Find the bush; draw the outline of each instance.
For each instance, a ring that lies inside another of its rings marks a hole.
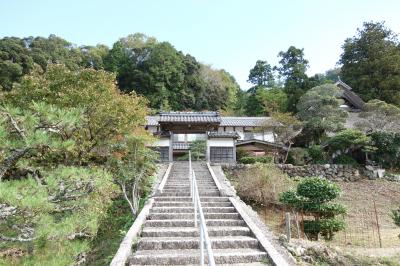
[[[358,163],[354,158],[349,155],[345,154],[342,154],[332,160],[336,164],[350,165],[354,165],[354,166],[358,165]]]
[[[305,165],[308,157],[309,156],[308,153],[307,149],[302,148],[298,147],[293,147],[295,148],[291,148],[291,149],[288,156],[287,163],[295,165]]]
[[[400,227],[400,208],[396,210],[392,210],[391,216],[395,224],[396,225]]]
[[[240,163],[247,164],[253,164],[258,162],[259,163],[272,163],[274,162],[274,158],[271,156],[266,156],[252,157],[248,156],[246,157],[242,157],[239,161]]]
[[[313,163],[318,164],[323,164],[327,163],[326,156],[324,152],[322,147],[319,145],[313,145],[309,147],[307,151],[308,155],[311,159]]]
[[[291,190],[284,192],[280,195],[280,201],[286,205],[298,211],[302,212],[307,216],[312,216],[314,219],[304,221],[304,232],[308,235],[310,239],[314,239],[318,240],[319,235],[321,235],[327,240],[332,240],[334,233],[343,229],[344,229],[345,225],[344,221],[335,217],[337,215],[346,213],[345,207],[336,203],[331,203],[331,201],[337,198],[340,193],[340,188],[334,183],[322,178],[314,177],[310,177],[302,180],[298,185],[296,191]]]
[[[256,163],[256,164],[244,169],[236,170],[232,173],[228,173],[227,176],[231,178],[240,197],[246,201],[264,205],[273,204],[278,203],[278,195],[282,192],[287,190],[287,188],[294,187],[294,181],[291,179],[273,164],[266,164]]]
[[[236,158],[239,162],[240,160],[240,159],[244,157],[248,157],[249,155],[247,151],[245,149],[241,148],[237,148],[236,151]]]
[[[396,167],[400,167],[400,133],[386,132],[382,131],[378,131],[371,134],[372,141],[376,149],[373,155],[373,159],[380,164],[385,167],[389,167],[393,168]]]

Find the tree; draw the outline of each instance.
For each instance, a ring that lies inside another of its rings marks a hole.
[[[296,114],[300,120],[304,122],[305,131],[302,131],[313,141],[317,142],[317,144],[325,137],[327,132],[336,132],[342,129],[347,116],[347,113],[343,110],[339,108],[343,100],[339,99],[341,91],[334,85],[332,84],[327,84],[315,87],[310,90],[301,97],[296,108],[300,111]]]
[[[330,203],[340,195],[340,188],[335,183],[318,177],[303,178],[298,185],[296,190],[291,190],[284,192],[280,195],[280,201],[297,211],[300,211],[307,216],[312,216],[313,220],[305,220],[303,223],[305,233],[312,239],[318,240],[320,234],[327,240],[332,240],[335,233],[345,228],[345,222],[335,216],[346,213],[345,207],[337,203]]]
[[[397,168],[400,166],[400,133],[384,131],[375,131],[370,134],[374,148],[375,146],[375,150],[373,153],[373,160],[378,163],[384,167]]]
[[[96,158],[99,160],[105,160],[109,151],[104,147],[109,147],[113,142],[118,142],[117,136],[121,135],[130,134],[134,128],[139,127],[143,124],[146,112],[146,100],[133,94],[121,94],[118,90],[115,84],[115,75],[104,71],[97,71],[93,69],[81,69],[78,71],[70,71],[65,66],[59,65],[49,65],[45,74],[35,73],[25,77],[17,88],[4,95],[4,101],[10,105],[17,106],[22,109],[28,108],[32,101],[54,105],[62,109],[75,108],[84,109],[84,113],[86,118],[85,122],[73,135],[77,144],[71,155],[71,164],[75,159],[75,163],[84,165]]]
[[[381,131],[396,132],[400,133],[400,108],[394,105],[378,100],[371,100],[363,106],[363,111],[358,116],[362,119],[356,123],[355,122],[355,126],[367,133],[373,133],[371,132]]]
[[[365,22],[362,28],[357,30],[357,34],[351,38],[346,39],[342,47],[343,49],[339,63],[342,64],[341,71],[342,77],[353,89],[357,93],[366,101],[377,99],[400,106],[400,44],[396,34],[385,26],[384,22]]]
[[[308,61],[304,57],[304,49],[299,49],[291,45],[286,52],[281,51],[278,55],[281,59],[279,62],[280,66],[276,68],[281,76],[284,80],[284,90],[288,96],[288,111],[295,112],[297,103],[300,97],[310,88],[308,82],[308,77],[306,73],[308,66]]]
[[[265,88],[262,86],[257,86],[248,90],[247,93],[245,111],[246,115],[251,116],[261,116],[266,115],[266,111],[262,101],[261,102],[263,93],[264,95]]]
[[[83,110],[79,109],[60,109],[56,107],[42,103],[37,103],[33,102],[26,111],[10,106],[6,106],[0,107],[0,181],[18,164],[24,166],[25,170],[34,175],[38,178],[35,167],[44,163],[49,164],[53,161],[55,167],[62,159],[50,160],[51,157],[62,156],[64,164],[68,161],[67,153],[75,147],[76,143],[71,136],[82,124],[83,120]],[[29,163],[22,163],[20,162],[28,158]]]
[[[267,61],[257,60],[256,64],[250,71],[248,78],[248,82],[249,82],[257,86],[275,87],[275,82],[274,78],[273,69],[270,64],[267,63]]]
[[[258,97],[259,102],[261,102],[264,108],[264,112],[270,115],[277,112],[285,112],[287,109],[287,101],[288,101],[286,93],[281,89],[279,88],[271,88],[273,89],[263,90],[259,90],[259,93],[255,96]]]
[[[329,139],[327,142],[330,154],[335,156],[339,155],[340,157],[351,155],[355,152],[360,150],[367,154],[374,150],[373,144],[371,138],[361,131],[354,129],[346,129],[341,131],[337,134]]]
[[[268,126],[271,128],[278,143],[284,144],[287,148],[286,154],[283,163],[286,163],[291,147],[294,144],[293,139],[300,134],[302,130],[302,122],[297,119],[296,117],[289,113],[272,113],[272,122]]]

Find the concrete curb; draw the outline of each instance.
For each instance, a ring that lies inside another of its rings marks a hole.
[[[264,249],[267,253],[273,265],[280,266],[288,266],[290,265],[284,258],[275,248],[272,244],[264,235],[261,229],[259,229],[257,225],[253,222],[251,217],[247,215],[247,214],[243,209],[240,202],[235,198],[233,197],[229,197],[230,200],[233,205],[237,211],[241,216],[254,235],[258,240]]]
[[[148,199],[137,217],[122,241],[113,259],[110,264],[110,266],[125,266],[129,257],[132,253],[132,247],[135,241],[138,237],[153,205],[154,201],[153,197],[156,191],[163,188],[168,177],[172,167],[172,163],[170,163],[168,167],[163,176],[162,181],[158,184],[158,188],[153,187],[153,192]],[[158,176],[160,175],[160,171],[164,171],[165,167],[160,167],[158,171],[159,171]]]
[[[169,163],[168,167],[165,173],[159,186],[157,190],[160,193],[162,193],[163,190],[170,173],[172,168],[173,163]]]
[[[145,205],[135,220],[133,224],[130,228],[120,245],[118,250],[111,263],[110,262],[110,266],[125,266],[128,259],[132,252],[132,246],[135,240],[138,236],[147,217],[152,206],[154,202],[154,198],[150,198]]]

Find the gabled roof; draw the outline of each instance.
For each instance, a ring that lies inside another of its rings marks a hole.
[[[351,87],[342,81],[340,80],[336,82],[335,85],[342,89],[342,97],[346,100],[357,109],[362,109],[364,104],[364,102],[357,94],[353,92]]]
[[[159,119],[158,120],[159,123],[171,123],[169,122],[178,123],[218,123],[218,125],[221,121],[221,118],[218,112],[160,112],[158,115]]]
[[[257,127],[264,126],[269,119],[272,119],[269,117],[221,117],[221,121],[220,126],[225,126],[246,127]]]

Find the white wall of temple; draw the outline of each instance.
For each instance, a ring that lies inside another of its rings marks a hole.
[[[158,138],[153,145],[155,146],[162,147],[168,147],[170,143],[170,140],[167,138]]]
[[[240,137],[239,141],[240,140],[245,140],[254,139],[266,141],[271,142],[275,142],[275,140],[274,135],[272,131],[256,132],[254,132],[254,128],[252,127],[219,127],[217,132],[237,132]]]
[[[208,140],[208,146],[213,147],[232,147],[234,146],[234,142],[232,138],[217,138],[213,139],[213,138]]]

